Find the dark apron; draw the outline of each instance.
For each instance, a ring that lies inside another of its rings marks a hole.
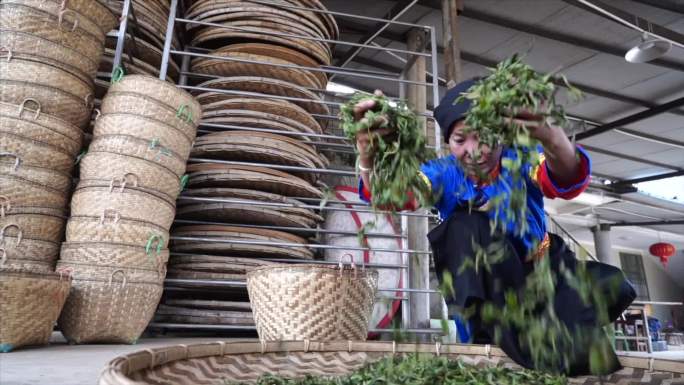
[[[453,278],[454,295],[444,299],[447,303],[464,309],[471,307],[478,309],[482,303],[486,302],[503,307],[505,291],[518,290],[524,286],[526,276],[534,269],[533,263],[525,263],[513,241],[507,238],[491,234],[490,220],[486,213],[477,211],[457,211],[450,218],[439,225],[428,234],[432,249],[435,267],[440,283],[444,271],[449,271]],[[574,289],[569,286],[559,273],[561,261],[570,271],[575,271],[578,261],[559,236],[550,234],[551,243],[548,257],[551,263],[551,269],[557,276],[557,282],[554,307],[559,319],[570,329],[584,327],[595,327],[598,323],[595,309],[583,303]],[[591,261],[587,263],[587,270],[597,285],[602,288],[619,281],[617,293],[608,304],[609,317],[612,322],[623,312],[636,297],[636,293],[619,268],[609,265]],[[485,248],[493,242],[500,242],[504,249],[505,257],[502,261],[491,265],[491,269],[466,269],[458,273],[465,260],[474,257],[473,245],[477,244]],[[519,344],[517,331],[511,328],[502,329],[499,345],[516,363],[528,368],[534,368],[528,351]],[[571,376],[590,374],[588,344],[575,341],[573,348],[574,359],[570,367],[562,371]],[[477,310],[471,320],[471,327],[474,343],[492,343],[494,325],[483,324]],[[606,374],[621,369],[617,357],[611,349],[610,357],[605,357],[608,363]],[[600,338],[608,338],[603,333]]]

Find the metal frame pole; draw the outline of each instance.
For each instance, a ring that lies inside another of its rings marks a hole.
[[[437,59],[438,57],[436,31],[434,27],[430,26],[429,29],[431,37],[431,63],[433,76],[432,77],[432,83],[433,105],[436,109],[440,101],[439,88],[439,71]],[[436,120],[433,118],[434,126],[436,155],[442,155],[442,133],[441,128]]]
[[[171,45],[173,40],[174,26],[175,28],[178,0],[171,0],[171,3],[169,13],[169,17],[167,23],[167,28],[165,37],[164,48],[162,56],[162,63],[161,63],[159,79],[162,80],[166,80],[167,74],[170,57]]]
[[[130,12],[132,0],[124,0],[120,22],[119,28],[117,34],[117,43],[113,60],[111,76],[113,77],[117,68],[121,65],[121,61],[124,47],[125,43],[125,38],[128,24],[128,20]]]

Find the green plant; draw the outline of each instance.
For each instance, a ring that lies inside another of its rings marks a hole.
[[[422,164],[435,157],[435,153],[427,147],[426,139],[419,118],[403,102],[391,103],[387,97],[357,92],[349,101],[340,107],[340,120],[346,136],[354,141],[358,132],[369,131],[371,140],[370,151],[374,158],[372,170],[370,191],[372,195],[371,204],[375,210],[379,207],[395,210],[401,209],[413,195],[424,206],[431,204],[431,195],[429,187],[420,179],[419,172]],[[367,111],[361,120],[356,121],[354,115],[354,106],[364,99],[373,99],[376,103],[375,108]],[[377,129],[390,128],[392,133],[383,137],[373,132]]]
[[[389,357],[368,365],[348,375],[341,377],[315,377],[310,375],[300,379],[288,379],[270,375],[266,375],[258,380],[257,385],[432,385],[436,384],[451,385],[469,384],[474,385],[529,385],[562,385],[567,384],[567,379],[562,376],[553,375],[524,369],[512,369],[499,366],[482,368],[466,364],[458,360],[450,360],[444,357],[427,356],[414,354],[404,357]]]

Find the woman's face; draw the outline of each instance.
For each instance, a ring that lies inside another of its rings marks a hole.
[[[451,153],[459,160],[466,170],[469,175],[475,176],[484,174],[486,175],[496,168],[503,148],[499,146],[492,150],[489,146],[484,145],[480,146],[479,139],[476,133],[470,133],[466,134],[463,132],[465,125],[463,120],[455,123],[448,142]]]

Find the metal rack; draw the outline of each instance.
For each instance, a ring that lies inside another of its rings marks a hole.
[[[362,247],[345,247],[313,243],[306,245],[277,242],[267,242],[224,240],[212,238],[176,237],[171,239],[188,239],[215,242],[244,243],[288,247],[304,247],[312,249],[342,248],[352,250],[400,253],[402,257],[402,264],[368,264],[371,268],[401,270],[406,288],[393,288],[385,290],[404,294],[396,298],[402,300],[401,331],[419,335],[433,335],[442,333],[442,329],[431,329],[414,325],[429,325],[429,313],[418,317],[412,315],[411,304],[416,302],[429,303],[429,295],[441,295],[436,291],[411,282],[414,266],[413,259],[429,258],[429,250],[413,250],[406,247],[410,238],[426,237],[426,234],[409,233],[407,223],[409,218],[435,219],[432,213],[404,212],[398,214],[401,218],[401,235],[380,234],[369,232],[368,236],[396,237],[400,239],[404,247],[396,249],[377,249]],[[406,68],[401,74],[349,68],[342,66],[309,67],[285,64],[269,64],[276,66],[301,69],[329,74],[340,77],[381,80],[390,84],[399,85],[401,92],[408,86],[431,87],[435,106],[439,100],[438,76],[433,76],[432,82],[413,81],[405,79],[405,73],[419,56],[431,61],[432,73],[438,74],[436,34],[435,27],[397,21],[283,4],[277,6],[364,20],[369,20],[386,23],[386,26],[399,25],[425,30],[429,35],[429,52],[383,47],[376,44],[371,40],[364,44],[274,32],[271,34],[349,46],[361,49],[380,50],[396,56],[407,55]],[[193,73],[189,69],[191,59],[197,57],[265,64],[257,61],[229,58],[207,54],[208,50],[196,47],[186,46],[179,50],[172,49],[173,36],[179,34],[182,42],[186,24],[197,24],[254,33],[250,28],[229,26],[192,20],[180,17],[186,8],[184,0],[171,0],[160,70],[160,79],[166,80],[170,60],[173,55],[182,66],[177,86],[188,91],[207,91],[254,97],[265,97],[290,101],[318,102],[337,109],[342,103],[323,99],[319,101],[249,92],[204,88],[190,85],[192,79],[212,79],[218,76]],[[236,129],[270,133],[288,136],[308,137],[315,148],[328,152],[354,154],[354,147],[345,137],[327,133],[321,134],[295,133],[287,131],[220,124],[201,123],[198,133],[209,133],[217,130]],[[209,159],[191,158],[188,162],[210,162],[235,165],[270,167],[277,170],[316,173],[339,177],[354,177],[357,173],[351,168],[335,168],[321,169],[248,162],[233,162]],[[117,44],[113,66],[114,70],[121,65],[126,33],[132,35],[134,46],[137,26],[132,0],[124,0],[121,21],[117,35]],[[298,205],[239,200],[240,203],[276,207],[295,207],[329,211],[373,212],[369,209],[357,209],[331,206],[342,202],[331,200],[323,203],[321,199],[305,198],[294,198],[307,204]],[[217,325],[191,325],[168,323],[153,323],[149,327],[167,329],[254,330],[254,327]],[[352,235],[348,232],[331,230],[291,228],[280,226],[229,225],[282,230],[319,235],[327,234]],[[179,200],[231,203],[237,201],[229,199],[180,196]],[[214,281],[212,283],[222,287],[235,287],[244,286],[244,282]],[[213,222],[176,219],[176,224],[226,224]],[[172,286],[176,284],[192,285],[192,282],[167,279],[165,283],[174,289],[187,289]],[[441,141],[440,129],[435,121],[434,135],[437,146]],[[315,118],[336,121],[337,115],[319,115],[313,114]],[[307,88],[311,91],[326,95],[333,94],[327,90]],[[377,333],[394,333],[395,329],[370,330]],[[419,114],[428,119],[432,119],[432,113],[428,111]],[[331,264],[329,261],[305,261],[309,263]],[[129,21],[132,17],[134,30],[130,31]],[[271,1],[255,1],[260,4],[273,4]],[[421,268],[427,270],[429,263],[421,263]],[[335,94],[336,98],[343,100],[348,97]],[[420,271],[421,275],[427,276],[428,271]],[[291,264],[299,261],[287,260]],[[277,262],[286,260],[272,259]]]

